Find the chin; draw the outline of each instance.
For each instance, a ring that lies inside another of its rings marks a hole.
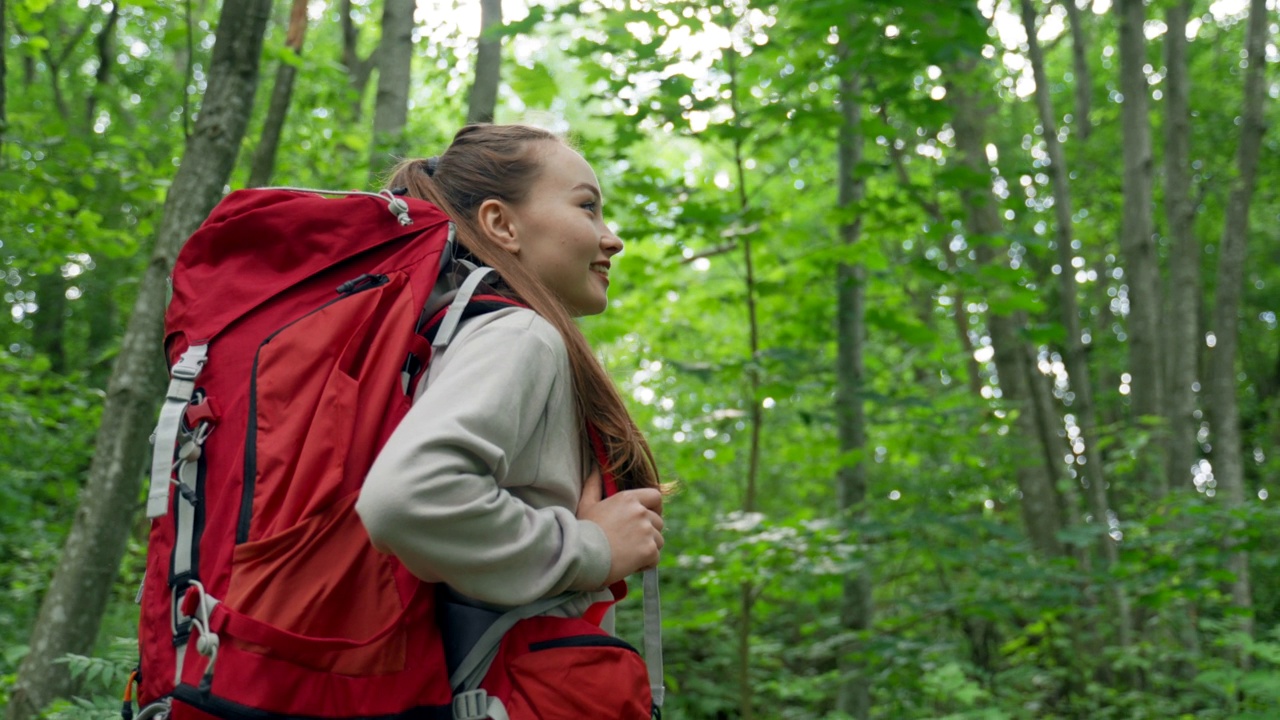
[[[584,317],[602,314],[608,307],[608,298],[583,304],[571,309],[570,314],[575,317]]]

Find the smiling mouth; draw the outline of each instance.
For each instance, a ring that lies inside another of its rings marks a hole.
[[[609,266],[599,263],[594,263],[590,266],[590,270],[602,278],[607,284],[609,281],[608,275],[609,271]]]

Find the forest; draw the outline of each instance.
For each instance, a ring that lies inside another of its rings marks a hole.
[[[116,717],[137,652],[137,593],[146,555],[143,473],[166,379],[160,342],[167,277],[180,246],[229,189],[273,185],[376,190],[397,158],[438,155],[466,122],[526,122],[567,134],[599,174],[610,222],[627,247],[614,261],[610,310],[581,324],[629,403],[675,493],[667,498],[662,591],[668,718],[808,718],[1280,718],[1280,487],[1280,2],[1270,0],[362,0],[0,0],[0,268],[10,319],[0,325],[0,698],[10,720]],[[639,636],[640,604],[620,607],[620,635]]]

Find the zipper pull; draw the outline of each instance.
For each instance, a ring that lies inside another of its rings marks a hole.
[[[358,277],[343,283],[335,289],[341,295],[349,295],[374,287],[381,286],[389,281],[389,276],[378,274],[363,274]]]

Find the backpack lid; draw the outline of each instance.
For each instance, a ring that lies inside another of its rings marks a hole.
[[[423,257],[405,255],[402,268],[443,247],[449,218],[433,204],[413,198],[396,198],[407,203],[411,224],[403,227],[386,199],[368,194],[329,199],[317,193],[286,190],[246,189],[233,192],[223,199],[180,251],[172,276],[173,295],[166,314],[166,337],[181,331],[191,344],[206,343],[231,324],[275,296],[355,256],[408,236],[423,236],[423,241],[438,233],[440,242],[415,242]]]

